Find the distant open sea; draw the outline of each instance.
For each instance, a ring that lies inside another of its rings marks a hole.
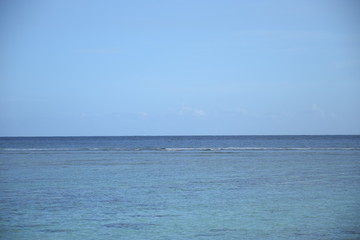
[[[196,136],[150,137],[54,137],[0,138],[0,239],[70,239],[163,240],[317,240],[360,240],[360,136]]]

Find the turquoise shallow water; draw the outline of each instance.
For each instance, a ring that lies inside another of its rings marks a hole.
[[[214,137],[142,137],[44,138],[0,138],[0,173],[0,235],[1,239],[169,239],[222,239],[292,239],[296,240],[321,239],[360,239],[360,136],[298,136]]]

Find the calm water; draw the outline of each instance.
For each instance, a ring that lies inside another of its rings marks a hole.
[[[301,240],[342,239],[360,239],[360,136],[213,136],[209,137],[72,137],[50,138],[0,138],[0,239],[110,239],[133,240],[190,240],[215,239],[219,240],[286,239]]]

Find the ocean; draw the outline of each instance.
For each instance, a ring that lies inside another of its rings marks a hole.
[[[0,138],[0,239],[73,239],[168,240],[267,240],[289,239],[294,240],[329,240],[360,239],[360,136],[340,136],[177,136],[155,137],[25,137]]]

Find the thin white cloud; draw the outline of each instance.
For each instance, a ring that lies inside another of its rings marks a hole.
[[[201,109],[193,109],[193,114],[198,117],[204,116],[205,115],[205,111]]]
[[[246,116],[256,116],[257,114],[256,112],[250,111],[246,109],[238,108],[240,109],[236,109],[235,112],[235,113],[240,114]]]
[[[176,111],[178,115],[189,115],[197,117],[201,117],[206,115],[206,112],[202,109],[194,108],[183,105],[180,110]]]
[[[137,112],[136,115],[140,117],[144,118],[148,117],[149,114],[146,112]]]
[[[318,104],[314,103],[311,108],[312,112],[316,114],[322,116],[320,117],[325,117],[325,112],[324,110],[320,108]]]

